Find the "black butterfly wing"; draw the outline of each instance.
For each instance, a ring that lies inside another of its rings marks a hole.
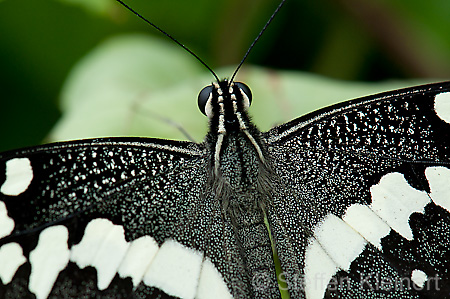
[[[281,263],[291,295],[296,298],[443,298],[450,296],[450,118],[450,83],[446,82],[400,90],[354,100],[327,108],[272,129],[265,136],[280,181],[274,193],[274,202],[269,211],[269,218]]]
[[[206,182],[205,154],[203,146],[192,143],[138,138],[113,138],[59,143],[3,153],[0,157],[0,298],[51,298],[108,297],[112,298],[129,297],[164,298],[168,297],[205,298],[220,295],[229,299],[232,284],[245,293],[248,284],[232,232],[220,218],[222,213],[201,196]]]
[[[148,139],[120,139],[114,138],[56,144],[2,154],[0,166],[0,261],[1,297],[27,297],[34,293],[38,298],[55,297],[161,297],[206,298],[214,296],[245,298],[255,292],[266,294],[268,278],[265,271],[250,281],[231,223],[223,216],[221,206],[204,188],[208,173],[203,145]],[[409,298],[437,294],[438,288],[421,290],[420,286],[445,282],[448,265],[448,208],[443,180],[448,178],[448,121],[446,104],[448,83],[416,88],[358,100],[329,108],[269,131],[265,136],[279,177],[268,215],[290,292],[295,297],[321,298],[324,294],[331,297],[374,298],[385,295]],[[400,280],[402,288],[388,288]],[[414,198],[406,202],[397,200],[408,196]],[[387,203],[393,209],[384,209]]]

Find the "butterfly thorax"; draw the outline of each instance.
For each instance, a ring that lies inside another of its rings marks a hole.
[[[270,198],[270,184],[271,180],[270,159],[262,140],[260,131],[252,124],[247,112],[251,99],[250,90],[241,83],[230,83],[225,80],[210,86],[209,88],[205,105],[205,113],[210,119],[210,130],[206,140],[209,149],[210,185],[216,197],[220,200],[225,211],[233,213],[236,209],[245,210],[250,210],[267,205]]]

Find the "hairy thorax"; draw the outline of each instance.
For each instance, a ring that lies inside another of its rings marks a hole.
[[[227,135],[223,142],[221,149],[218,175],[214,174],[214,169],[210,170],[213,174],[212,187],[216,197],[222,204],[224,211],[234,213],[238,210],[243,211],[251,211],[267,205],[270,199],[271,183],[272,179],[270,174],[268,161],[262,162],[255,147],[242,132],[236,132],[233,134]]]

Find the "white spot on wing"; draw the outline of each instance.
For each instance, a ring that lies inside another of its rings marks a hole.
[[[445,92],[443,93],[437,94],[435,97],[434,107],[437,115],[443,120],[448,123],[450,123],[450,92]]]
[[[328,284],[330,280],[337,271],[338,267],[332,259],[327,254],[316,240],[312,239],[306,250],[305,257],[305,290],[306,298],[311,299],[322,299],[326,290]]]
[[[315,230],[314,234],[317,240],[325,251],[340,268],[344,270],[348,270],[352,261],[362,252],[367,242],[354,230],[340,218],[331,214],[327,216]]]
[[[210,298],[225,299],[231,299],[233,298],[230,293],[226,284],[223,278],[217,269],[211,261],[206,257],[202,265],[200,277],[196,296],[194,297],[197,299],[206,299]]]
[[[14,228],[15,223],[14,223],[13,219],[8,216],[6,206],[4,202],[0,201],[0,239],[10,234]]]
[[[23,255],[22,249],[19,244],[15,243],[8,243],[0,247],[0,279],[4,285],[8,284],[14,276],[17,270],[22,264],[26,262],[26,258]]]
[[[391,229],[388,225],[384,222],[366,205],[354,204],[348,208],[345,215],[343,216],[343,220],[348,224],[363,237],[369,242],[379,249],[381,250],[381,239],[389,233]]]
[[[156,242],[152,237],[148,236],[143,236],[131,242],[127,252],[118,270],[119,275],[124,278],[127,277],[132,277],[133,286],[136,287],[141,281],[145,272],[156,254],[159,248],[158,244]]]
[[[365,243],[353,234],[356,233],[379,249],[381,249],[381,239],[390,233],[390,229],[394,230],[408,240],[412,240],[413,236],[409,223],[409,219],[412,213],[417,212],[423,213],[425,206],[431,201],[427,193],[412,188],[400,173],[391,173],[382,177],[379,183],[371,187],[372,202],[370,206],[355,204],[348,208],[342,219],[349,225],[343,225],[338,217],[329,214],[314,230],[315,238],[311,238],[305,254],[305,291],[307,299],[322,298],[331,279],[339,268],[348,271],[351,262],[358,257],[364,248]],[[450,183],[450,169],[443,167],[428,167],[425,172],[431,187],[430,196],[435,203],[450,211],[450,198],[447,194]],[[413,270],[411,278],[421,288],[428,278],[422,270]]]
[[[24,192],[29,186],[33,178],[33,173],[30,161],[28,158],[14,158],[6,162],[6,179],[0,188],[0,192],[6,195],[12,196],[16,196]]]
[[[360,255],[367,243],[365,239],[340,218],[334,215],[330,214],[318,225],[314,231],[315,239],[312,239],[306,251],[305,262],[305,275],[307,298],[322,298],[326,290],[327,285],[332,277],[336,272],[338,268],[348,271],[351,263],[355,259]]]
[[[416,269],[414,270],[413,270],[411,275],[411,279],[415,284],[421,288],[423,288],[428,278],[426,274],[423,271]]]
[[[37,299],[43,299],[47,298],[56,280],[58,275],[67,265],[69,260],[70,252],[68,248],[68,231],[66,227],[61,225],[53,226],[47,228],[40,233],[38,243],[35,249],[30,254],[31,271],[29,285],[29,291],[35,294]]]
[[[448,193],[449,188],[450,184],[450,169],[443,167],[428,167],[425,171],[426,176],[429,182],[431,190],[430,196],[435,204],[440,206],[450,212],[450,197]]]
[[[416,212],[423,213],[423,209],[430,201],[426,192],[419,191],[411,187],[401,173],[391,173],[382,177],[379,183],[371,187],[372,200],[371,209],[393,229],[398,233],[408,240],[414,239],[409,224],[409,218],[412,213]]]
[[[146,285],[156,287],[162,290],[166,293],[173,296],[189,299],[194,297],[196,293],[201,267],[203,257],[201,252],[185,247],[173,240],[168,240],[163,243],[147,271],[143,280]]]
[[[71,248],[71,253],[70,260],[74,262],[81,268],[88,266],[95,267],[97,271],[98,285],[98,290],[103,290],[107,288],[113,279],[128,249],[129,245],[125,240],[124,231],[123,227],[119,225],[114,225],[110,220],[98,218],[93,220],[87,225],[82,239],[79,244],[75,245]]]

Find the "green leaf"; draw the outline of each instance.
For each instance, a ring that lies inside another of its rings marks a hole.
[[[173,44],[143,35],[127,35],[110,39],[99,46],[78,63],[69,76],[62,93],[62,104],[63,116],[50,135],[50,140],[65,140],[92,137],[119,136],[137,136],[154,137],[183,140],[187,138],[185,131],[196,141],[201,141],[206,134],[207,120],[199,111],[196,104],[198,92],[213,81],[213,76],[206,71],[201,64],[180,48],[173,47]],[[239,72],[237,79],[248,84],[253,91],[253,104],[250,111],[256,124],[264,131],[275,125],[280,124],[317,109],[348,99],[378,92],[421,83],[416,81],[399,82],[365,83],[338,81],[300,72],[286,71],[276,71],[264,68],[247,66]],[[218,76],[232,74],[233,68],[218,69]]]
[[[82,7],[88,11],[104,15],[111,11],[115,5],[114,1],[108,0],[58,0],[62,3],[64,3],[72,5],[76,5]]]

